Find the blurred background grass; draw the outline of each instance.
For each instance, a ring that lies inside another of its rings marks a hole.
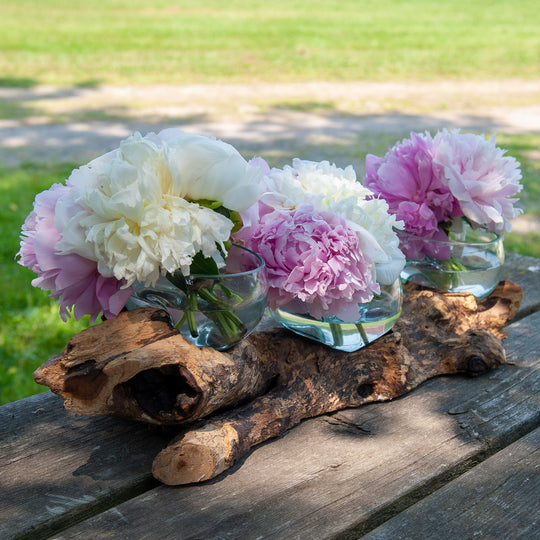
[[[184,1],[103,0],[99,2],[71,0],[0,0],[0,88],[31,88],[39,84],[67,87],[97,87],[103,85],[126,85],[330,81],[476,81],[509,79],[532,80],[540,77],[539,5],[537,0],[455,0],[446,3],[439,0],[327,0],[208,0]],[[0,219],[3,235],[0,251],[0,270],[5,279],[0,295],[0,404],[44,390],[34,383],[30,373],[46,359],[61,352],[68,338],[88,325],[87,320],[62,322],[47,293],[29,286],[34,274],[13,262],[18,248],[20,227],[29,211],[36,193],[64,180],[79,163],[30,163],[10,167],[0,164]],[[540,134],[536,133],[515,135],[499,134],[496,142],[522,163],[524,189],[521,204],[529,215],[540,215]],[[524,234],[510,233],[505,240],[505,249],[540,257],[540,238],[537,232]],[[0,121],[29,119],[33,109],[13,101],[0,101]],[[383,154],[390,144],[388,134],[371,138],[365,152]]]
[[[272,81],[339,80],[375,80],[476,79],[537,77],[540,43],[537,0],[454,0],[447,2],[428,0],[339,0],[275,0],[268,2],[257,0],[155,0],[105,0],[100,2],[73,0],[1,0],[0,69],[5,84],[70,84],[74,85],[171,83]]]

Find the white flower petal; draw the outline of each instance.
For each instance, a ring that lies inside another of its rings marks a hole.
[[[229,238],[233,223],[225,216],[191,201],[197,199],[207,199],[221,203],[231,210],[240,210],[250,206],[260,197],[259,178],[263,171],[258,167],[249,165],[232,145],[201,135],[189,135],[175,128],[143,137],[138,132],[122,142],[119,149],[104,156],[73,172],[68,181],[72,194],[71,207],[61,208],[58,213],[59,229],[64,235],[57,248],[63,253],[77,253],[98,262],[98,271],[104,275],[126,280],[128,286],[136,280],[146,283],[154,283],[162,273],[179,270],[187,275],[195,253],[202,252],[205,257],[211,257]]]
[[[397,279],[405,263],[405,259],[399,248],[399,240],[394,229],[403,229],[403,223],[396,220],[395,216],[389,213],[386,201],[375,197],[372,191],[356,181],[356,175],[351,165],[343,170],[325,161],[319,163],[295,158],[292,166],[286,166],[282,169],[272,169],[264,179],[266,191],[260,200],[273,207],[292,208],[303,203],[308,203],[320,210],[329,211],[343,216],[349,221],[357,226],[362,250],[373,262],[381,265],[380,275],[381,283],[391,283]],[[379,270],[376,277],[379,279]]]

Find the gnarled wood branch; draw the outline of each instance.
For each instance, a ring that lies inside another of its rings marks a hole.
[[[136,310],[123,312],[115,318],[84,330],[69,341],[63,354],[51,359],[35,371],[34,379],[65,399],[65,407],[72,412],[87,415],[114,415],[162,425],[187,423],[208,415],[221,408],[231,406],[262,393],[269,387],[277,370],[277,361],[264,353],[264,347],[258,350],[258,339],[246,340],[230,354],[224,354],[208,348],[198,348],[184,339],[171,324],[165,311],[152,308],[142,308]]]
[[[521,288],[510,282],[502,282],[491,295],[479,304],[473,295],[421,289],[411,284],[406,284],[403,312],[393,331],[365,348],[353,353],[337,351],[280,329],[256,332],[230,351],[224,352],[198,348],[185,341],[170,325],[164,311],[145,309],[126,313],[80,333],[69,342],[63,355],[52,359],[35,372],[35,379],[65,397],[65,407],[82,414],[112,414],[160,424],[184,424],[207,418],[203,423],[190,426],[156,457],[153,468],[155,477],[167,484],[180,484],[200,481],[215,477],[243,457],[252,446],[282,433],[306,418],[370,402],[396,398],[436,375],[459,373],[478,375],[505,363],[501,340],[505,335],[504,328],[517,312],[522,296]]]

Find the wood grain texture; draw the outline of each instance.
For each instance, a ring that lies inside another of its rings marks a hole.
[[[260,338],[246,339],[228,355],[209,348],[199,348],[185,340],[171,324],[167,315],[162,309],[142,308],[136,310],[123,312],[117,317],[82,331],[69,341],[63,354],[50,359],[33,373],[36,382],[47,386],[65,399],[65,407],[72,412],[86,415],[107,414],[162,425],[187,423],[208,415],[219,409],[231,406],[264,392],[277,374],[278,359],[258,350]]]
[[[537,538],[540,531],[540,507],[537,500],[540,490],[540,427],[515,442],[431,495],[363,537],[367,540],[394,540],[400,538],[420,539],[431,538]]]
[[[323,539],[341,535],[345,538],[356,538],[391,518],[540,424],[540,332],[540,313],[508,326],[509,335],[505,343],[509,363],[479,378],[441,377],[431,380],[397,400],[350,409],[304,421],[281,437],[258,447],[229,473],[209,482],[172,488],[164,485],[59,534],[56,539],[108,538],[113,530],[134,538],[150,537],[158,527],[164,537],[172,537],[181,529],[183,539],[237,539],[272,538],[288,540]],[[159,508],[159,514],[148,517],[147,508]]]
[[[376,401],[384,401],[401,396],[428,379],[437,375],[461,373],[475,376],[486,372],[504,363],[504,351],[500,340],[505,336],[504,326],[517,314],[522,294],[521,288],[506,281],[500,285],[489,298],[479,304],[471,294],[452,294],[422,290],[412,286],[406,287],[403,313],[393,332],[364,349],[351,354],[330,350],[316,343],[306,342],[281,331],[278,338],[263,339],[270,356],[287,359],[286,367],[282,367],[277,385],[265,394],[240,407],[209,419],[200,426],[190,427],[170,443],[155,459],[152,470],[155,477],[166,484],[176,485],[207,480],[220,474],[245,456],[253,446],[283,433],[307,418]]]
[[[163,425],[189,423],[208,416],[218,410],[241,404],[264,394],[274,386],[285,386],[298,377],[308,381],[329,370],[333,372],[325,387],[338,376],[341,390],[336,398],[345,406],[356,406],[370,401],[397,397],[428,378],[439,374],[464,372],[479,374],[502,363],[503,350],[500,341],[504,336],[504,327],[517,313],[522,297],[522,289],[511,282],[502,282],[488,299],[479,304],[471,294],[452,294],[419,289],[407,283],[403,305],[403,312],[392,333],[356,353],[343,353],[303,339],[283,329],[254,333],[234,348],[224,353],[205,348],[200,349],[184,340],[170,324],[164,311],[148,308],[125,312],[115,318],[84,330],[69,341],[63,354],[49,360],[34,373],[35,380],[63,397],[67,409],[80,414],[109,414]],[[336,406],[325,411],[316,406],[315,414],[335,410]]]
[[[527,257],[514,253],[507,253],[502,276],[503,279],[512,281],[520,285],[527,293],[523,298],[517,318],[523,317],[540,310],[540,260],[532,257]]]
[[[25,538],[45,538],[51,533],[122,501],[155,485],[149,472],[154,456],[169,439],[141,424],[107,417],[92,418],[79,416],[66,412],[59,397],[48,392],[0,407],[0,539]]]
[[[185,341],[169,324],[163,310],[145,309],[128,312],[82,332],[69,342],[63,355],[52,359],[36,371],[35,379],[66,399],[66,408],[84,414],[110,414],[162,424],[183,423],[207,416],[217,410],[227,408],[227,413],[212,417],[202,425],[189,428],[156,457],[152,470],[155,477],[164,483],[175,485],[208,480],[228,469],[256,445],[281,434],[304,419],[345,408],[399,397],[433,376],[446,374],[464,373],[477,376],[504,363],[504,351],[501,340],[505,335],[504,327],[518,312],[522,297],[522,288],[511,282],[501,282],[489,297],[479,303],[472,294],[427,290],[406,283],[402,314],[392,331],[361,351],[346,353],[330,349],[319,343],[303,339],[283,329],[255,333],[228,353],[198,348]]]

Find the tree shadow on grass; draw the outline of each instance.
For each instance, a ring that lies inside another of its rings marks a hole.
[[[5,77],[0,77],[0,87],[11,88],[31,88],[38,85],[38,80],[29,78]]]

